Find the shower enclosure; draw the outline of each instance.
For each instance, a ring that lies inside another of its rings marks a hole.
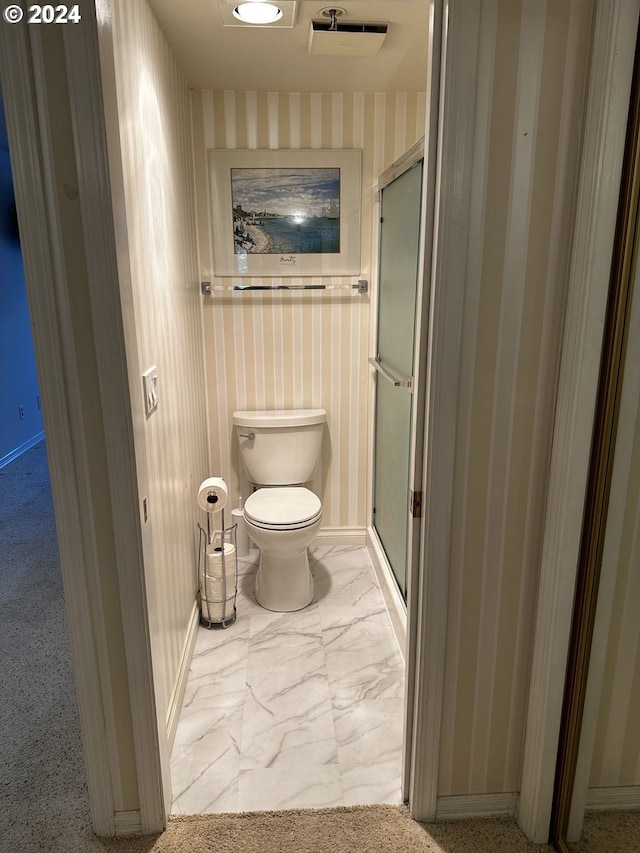
[[[423,145],[421,141],[383,174],[380,180],[380,239],[377,338],[376,356],[369,361],[376,369],[376,384],[373,510],[372,525],[377,534],[403,598],[406,602],[412,531],[411,520],[420,514],[420,496],[414,482],[415,470],[416,420],[414,386],[417,317],[421,290],[419,274],[423,161]]]

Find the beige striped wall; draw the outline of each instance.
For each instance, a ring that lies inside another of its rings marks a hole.
[[[276,408],[322,406],[328,411],[328,424],[325,434],[322,471],[315,485],[323,498],[323,528],[366,527],[369,475],[367,450],[369,418],[370,297],[329,291],[327,295],[294,293],[256,296],[248,293],[208,297],[205,308],[205,340],[212,467],[231,482],[235,496],[248,493],[231,428],[231,415],[235,409]],[[197,91],[192,94],[200,259],[204,279],[213,275],[207,190],[206,151],[213,148],[356,148],[362,150],[361,278],[375,279],[376,233],[372,216],[378,175],[424,134],[424,95],[403,93],[390,95],[228,92]],[[313,283],[342,283],[354,279],[318,278]],[[214,279],[214,283],[232,283],[236,279]],[[268,278],[266,284],[282,281]]]
[[[626,357],[608,515],[605,535],[599,598],[599,608],[604,596],[608,605],[608,631],[602,641],[596,629],[593,643],[601,642],[601,648],[595,647],[593,655],[604,655],[603,668],[589,786],[593,788],[640,786],[640,628],[640,292],[638,267]]]
[[[157,365],[159,377],[159,406],[146,422],[145,435],[149,480],[146,484],[154,547],[153,577],[149,579],[149,604],[157,688],[162,707],[169,709],[195,596],[196,526],[195,499],[196,489],[208,470],[201,317],[193,181],[189,93],[185,80],[145,0],[113,0],[114,31],[118,102],[134,305],[123,308],[134,311],[139,363],[145,368]],[[141,387],[134,387],[131,393],[142,393]]]
[[[457,426],[452,543],[444,701],[438,792],[440,796],[519,791],[545,502],[579,152],[592,5],[588,0],[488,0],[482,4],[482,35],[477,78],[477,120],[468,271],[465,302],[459,418]]]

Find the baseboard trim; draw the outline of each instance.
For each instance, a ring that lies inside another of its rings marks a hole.
[[[519,795],[515,792],[508,793],[477,794],[471,795],[457,795],[438,797],[436,803],[436,819],[458,819],[480,817],[515,816]]]
[[[0,469],[14,461],[27,451],[41,442],[44,438],[44,432],[42,430],[33,437],[0,458]]]
[[[367,533],[365,528],[352,527],[323,527],[318,533],[315,541],[323,545],[351,545],[353,546],[366,545],[367,541]]]
[[[172,749],[188,678],[190,665],[197,636],[197,630],[199,623],[199,610],[197,601],[194,601],[176,678],[167,711],[166,722],[169,753]]]
[[[142,834],[142,824],[140,810],[132,810],[130,811],[116,811],[114,816],[115,818],[115,826],[116,836],[129,836]]]
[[[611,810],[634,810],[640,808],[640,786],[619,786],[615,787],[591,788],[587,790],[586,810],[590,811]]]
[[[367,538],[367,547],[383,598],[394,632],[401,654],[406,661],[407,610],[381,544],[375,530],[371,527],[366,530]]]

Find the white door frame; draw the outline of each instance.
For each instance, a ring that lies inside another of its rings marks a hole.
[[[425,140],[425,228],[429,228],[424,256],[424,278],[429,287],[426,351],[426,412],[423,451],[423,511],[419,571],[413,580],[408,601],[408,635],[413,654],[408,659],[408,697],[413,700],[407,714],[412,727],[408,740],[409,806],[413,818],[425,821],[436,819],[440,739],[445,663],[453,481],[458,394],[467,256],[466,251],[471,200],[476,103],[476,74],[480,29],[480,4],[466,0],[444,0],[432,4],[432,53],[429,74],[431,101],[428,107]],[[456,287],[441,287],[443,281],[461,283]]]
[[[160,831],[166,826],[166,806],[171,792],[162,784],[168,750],[165,722],[156,712],[144,572],[152,553],[142,527],[139,504],[136,459],[144,461],[144,445],[134,448],[134,415],[140,425],[141,394],[130,397],[115,240],[96,19],[93,4],[85,4],[81,24],[57,29],[61,37],[29,25],[0,23],[0,63],[29,304],[41,394],[61,563],[94,830],[99,836]],[[71,295],[78,282],[71,279],[65,262],[65,246],[84,251],[91,331],[95,354],[95,385],[99,390],[107,481],[112,515],[105,520],[103,504],[93,502],[90,456],[92,436],[83,420],[83,395],[77,320],[73,317]],[[66,200],[80,203],[82,227],[72,232],[63,222],[52,129],[63,104],[51,102],[46,77],[65,67],[73,134],[77,187],[65,185]],[[123,808],[123,775],[111,655],[115,640],[124,645],[126,702],[130,705],[138,792],[137,808]],[[115,565],[106,568],[116,573],[123,632],[113,623],[100,596],[102,564],[99,559],[96,531],[107,523],[112,528],[115,545]],[[44,40],[60,64],[53,72],[45,63]],[[101,26],[110,31],[109,5],[100,0]]]
[[[91,15],[83,32],[74,27],[63,29],[80,194],[84,201],[82,217],[99,384],[105,402],[103,413],[116,546],[116,561],[138,783],[139,815],[123,815],[121,835],[132,831],[155,832],[165,828],[171,801],[170,754],[167,721],[154,687],[154,657],[148,604],[155,592],[153,539],[142,503],[148,488],[145,418],[135,320],[131,306],[133,302],[114,62],[112,0],[97,0],[97,18]],[[123,313],[123,303],[130,309]]]

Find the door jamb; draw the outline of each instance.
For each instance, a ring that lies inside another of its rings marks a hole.
[[[135,324],[131,312],[125,317],[121,301],[132,305],[131,282],[126,223],[115,223],[116,215],[125,220],[126,210],[119,132],[114,61],[113,16],[93,15],[85,28],[69,27],[63,29],[69,81],[69,92],[81,197],[85,199],[82,217],[99,385],[105,402],[103,415],[107,440],[107,461],[109,466],[118,581],[140,804],[139,828],[144,834],[165,829],[171,802],[171,784],[167,722],[155,691],[151,631],[148,603],[151,593],[146,580],[153,572],[153,542],[150,526],[144,523],[143,497],[147,480],[143,395],[135,392],[140,375]]]
[[[451,426],[457,419],[465,283],[467,272],[467,239],[470,215],[476,102],[476,72],[480,33],[480,4],[456,0],[432,2],[432,53],[429,74],[431,101],[428,108],[425,153],[425,231],[424,276],[429,288],[428,329],[425,341],[426,409],[423,452],[423,516],[421,527],[419,570],[408,602],[408,633],[415,658],[408,670],[413,698],[407,711],[412,728],[409,768],[409,808],[414,819],[425,821],[436,820],[440,739],[444,682],[451,522],[455,449],[455,432]],[[458,286],[442,287],[442,281],[456,282]]]

